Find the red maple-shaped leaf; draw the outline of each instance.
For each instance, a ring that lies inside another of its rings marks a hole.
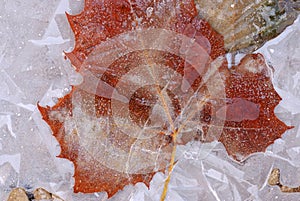
[[[208,118],[207,116],[214,115],[216,118],[225,120],[221,136],[217,136],[219,141],[224,145],[229,155],[230,155],[236,160],[241,161],[248,157],[251,153],[261,152],[265,151],[267,147],[280,137],[284,132],[293,126],[287,126],[276,117],[274,113],[274,109],[279,103],[281,99],[280,97],[274,89],[272,83],[270,70],[265,63],[264,57],[260,54],[251,54],[242,59],[239,65],[229,70],[227,67],[222,69],[223,73],[226,74],[226,85],[225,83],[226,99],[225,104],[212,114],[210,109],[203,110],[203,119]],[[208,140],[213,136],[207,136]]]
[[[75,36],[75,47],[73,51],[66,54],[75,68],[83,76],[83,82],[77,86],[73,86],[71,93],[61,98],[54,107],[38,107],[44,120],[48,123],[61,146],[61,157],[71,160],[75,166],[75,182],[74,191],[87,193],[105,191],[111,196],[128,184],[143,182],[148,186],[155,172],[164,171],[168,165],[173,166],[176,144],[184,144],[192,140],[201,139],[205,141],[220,140],[225,146],[230,155],[239,160],[254,152],[262,151],[289,128],[274,116],[274,107],[279,103],[280,98],[273,88],[262,55],[251,55],[245,58],[238,67],[228,70],[224,57],[223,37],[217,33],[204,21],[198,18],[193,0],[180,1],[112,0],[86,0],[83,12],[75,16],[67,16]]]
[[[83,76],[83,83],[78,86],[74,86],[71,93],[60,99],[54,107],[39,108],[44,120],[48,123],[61,146],[61,152],[59,156],[71,160],[75,166],[75,182],[74,191],[87,193],[105,191],[111,196],[128,184],[143,182],[148,186],[155,172],[164,170],[170,162],[175,144],[179,141],[185,143],[195,138],[195,132],[187,131],[184,136],[176,137],[179,130],[186,130],[200,120],[193,117],[200,112],[197,102],[202,100],[209,91],[202,79],[202,75],[207,72],[212,60],[225,53],[223,46],[223,38],[218,34],[204,21],[199,19],[193,1],[156,1],[136,0],[132,1],[86,0],[83,12],[75,16],[67,16],[75,35],[75,47],[73,51],[66,54],[75,68]],[[189,115],[191,110],[197,111],[194,116]],[[201,91],[204,97],[196,96]],[[189,121],[195,122],[188,126]],[[217,64],[220,66],[222,60]]]

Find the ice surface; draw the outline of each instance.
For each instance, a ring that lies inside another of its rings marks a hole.
[[[26,1],[14,0],[1,0],[0,15],[0,143],[0,200],[5,200],[11,189],[18,186],[29,190],[42,187],[68,201],[95,200],[106,200],[108,196],[104,193],[82,194],[74,194],[71,189],[74,183],[73,174],[73,165],[70,161],[56,157],[60,152],[60,148],[56,140],[51,134],[49,127],[41,118],[36,106],[38,101],[43,105],[53,105],[57,99],[70,91],[70,85],[78,83],[78,76],[71,67],[69,62],[64,59],[62,54],[63,50],[70,50],[74,44],[73,36],[67,22],[64,12],[78,13],[83,5],[83,1],[54,0],[50,1],[30,0]],[[285,194],[280,192],[279,188],[267,186],[267,178],[272,168],[277,167],[281,169],[282,184],[293,186],[300,186],[300,63],[300,18],[277,38],[267,43],[258,51],[264,54],[268,62],[274,69],[273,81],[277,91],[283,99],[276,109],[277,116],[288,125],[294,125],[295,128],[285,133],[281,139],[276,140],[274,145],[269,146],[266,153],[257,153],[240,165],[228,158],[224,147],[218,143],[213,150],[205,155],[205,148],[199,149],[199,143],[191,143],[178,149],[178,161],[172,174],[167,200],[173,201],[218,200],[226,201],[233,200],[279,200],[294,201],[299,200],[299,194]],[[166,175],[159,173],[154,176],[149,189],[142,183],[132,186],[127,186],[124,190],[117,193],[111,200],[152,201],[159,200]]]

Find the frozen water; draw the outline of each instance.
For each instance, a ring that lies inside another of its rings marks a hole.
[[[63,58],[62,51],[71,49],[74,44],[73,36],[67,22],[64,12],[79,13],[83,5],[83,0],[78,1],[56,0],[49,1],[31,0],[26,1],[16,0],[1,0],[0,15],[0,149],[0,200],[5,200],[10,190],[17,186],[30,190],[38,187],[42,187],[68,201],[92,200],[106,200],[108,196],[104,193],[84,194],[76,194],[72,193],[73,179],[73,165],[70,161],[56,157],[60,152],[60,148],[56,140],[51,134],[49,127],[41,118],[36,106],[38,101],[43,105],[53,105],[58,98],[69,92],[71,84],[78,84],[78,77],[68,62]],[[282,184],[299,187],[300,183],[300,62],[300,18],[277,38],[267,43],[258,51],[264,54],[267,60],[274,68],[273,81],[277,91],[283,99],[276,109],[277,116],[288,125],[294,125],[295,128],[285,133],[283,137],[270,146],[266,153],[257,153],[241,164],[232,161],[226,154],[224,147],[220,143],[203,159],[203,153],[199,152],[197,145],[192,143],[177,150],[180,159],[176,165],[171,178],[167,200],[174,201],[193,200],[204,200],[208,201],[219,200],[227,201],[232,200],[279,200],[294,201],[299,200],[299,194],[284,194],[276,187],[267,186],[267,178],[272,168],[277,167],[281,169]],[[154,176],[149,189],[142,184],[127,187],[118,193],[110,200],[153,201],[159,200],[166,175],[159,173]]]

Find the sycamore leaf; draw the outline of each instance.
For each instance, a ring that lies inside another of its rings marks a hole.
[[[225,120],[222,133],[218,139],[225,147],[229,155],[230,155],[236,160],[241,161],[245,159],[252,153],[265,151],[267,147],[280,137],[287,130],[294,127],[287,126],[276,117],[274,113],[274,109],[279,103],[281,99],[277,92],[274,90],[270,76],[270,70],[265,63],[264,57],[260,54],[251,54],[242,59],[239,65],[229,70],[224,67],[223,72],[226,76],[226,83],[225,87],[226,95],[226,103],[219,109],[215,113],[211,113],[210,110],[203,110],[203,119],[210,119],[212,115],[217,116],[217,118]],[[212,136],[206,136],[207,139],[211,139]]]
[[[238,160],[254,152],[262,151],[285,131],[288,127],[276,118],[273,111],[280,99],[274,90],[262,57],[258,55],[251,55],[243,60],[237,68],[229,71],[223,55],[225,54],[223,37],[214,31],[208,23],[198,18],[195,6],[192,0],[180,1],[120,0],[116,1],[104,0],[86,0],[83,12],[75,16],[67,16],[75,35],[75,47],[72,52],[66,54],[75,68],[83,77],[83,82],[76,86],[53,107],[39,107],[43,119],[48,123],[61,146],[61,152],[59,156],[71,160],[75,167],[75,182],[74,191],[87,193],[105,191],[111,196],[128,184],[143,182],[148,186],[154,174],[159,171],[164,171],[168,165],[171,173],[177,144],[185,144],[190,141],[198,139],[205,141],[220,140],[225,146],[229,154]]]
[[[72,92],[59,100],[55,106],[43,108],[39,106],[43,119],[48,123],[61,146],[61,152],[59,156],[71,160],[75,166],[75,182],[74,191],[88,193],[93,192],[106,191],[109,197],[128,184],[143,182],[148,186],[155,172],[164,170],[170,162],[172,153],[177,142],[184,144],[196,137],[197,132],[193,132],[194,126],[198,124],[202,103],[209,96],[225,96],[223,79],[218,79],[218,67],[222,65],[223,59],[212,60],[225,53],[222,36],[213,31],[205,21],[199,19],[193,1],[128,1],[86,0],[83,13],[75,16],[67,16],[75,35],[76,46],[72,52],[66,54],[76,69],[83,77],[83,83],[78,86],[74,86]],[[207,86],[206,81],[215,79],[218,87]],[[211,75],[206,77],[202,78],[204,74]]]

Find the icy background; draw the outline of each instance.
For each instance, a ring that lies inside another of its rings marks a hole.
[[[65,11],[74,14],[79,12],[83,6],[83,1],[53,0],[49,1],[45,0],[0,0],[0,170],[0,200],[6,200],[8,195],[12,188],[20,186],[30,191],[38,187],[42,187],[68,201],[77,200],[106,200],[108,196],[104,193],[86,194],[72,194],[73,177],[73,164],[67,160],[56,158],[60,148],[46,123],[42,120],[36,105],[39,100],[41,105],[54,104],[55,100],[69,92],[71,84],[76,84],[78,79],[69,62],[63,58],[62,52],[70,50],[74,44],[71,31],[65,16]],[[211,201],[278,200],[295,201],[300,200],[300,193],[288,194],[282,194],[278,187],[272,187],[267,184],[267,179],[272,168],[277,167],[281,170],[281,180],[284,185],[295,186],[300,186],[300,16],[297,21],[278,37],[266,44],[258,51],[264,54],[269,64],[274,67],[274,83],[277,91],[283,99],[276,109],[277,116],[288,125],[294,125],[295,128],[285,133],[282,138],[276,141],[274,145],[269,146],[266,153],[258,153],[252,156],[242,164],[238,164],[227,157],[224,147],[219,143],[206,159],[201,159],[196,142],[189,147],[180,147],[179,151],[183,156],[175,167],[169,188],[167,200],[172,201],[196,201],[200,200]],[[159,200],[163,187],[165,176],[161,173],[157,173],[151,183],[149,191],[143,183],[128,187],[118,193],[110,200],[155,201]]]

